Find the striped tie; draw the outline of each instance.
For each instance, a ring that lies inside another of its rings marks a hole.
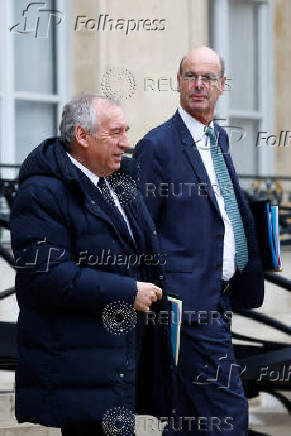
[[[215,171],[219,185],[221,193],[224,199],[225,207],[226,212],[232,224],[234,233],[236,262],[240,271],[242,271],[248,262],[248,249],[242,218],[239,211],[238,205],[234,191],[233,186],[222,152],[215,135],[214,128],[208,127],[205,133],[210,139],[210,149]]]

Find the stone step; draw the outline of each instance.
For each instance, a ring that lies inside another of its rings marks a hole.
[[[49,428],[38,425],[35,425],[28,423],[12,425],[9,423],[6,424],[1,422],[0,427],[0,436],[61,436],[61,432],[60,429],[54,428]]]
[[[0,436],[61,436],[60,430],[55,428],[48,428],[43,426],[37,425],[30,423],[22,423],[20,424],[16,421],[14,413],[14,400],[15,396],[13,391],[9,391],[3,392],[0,391]]]
[[[291,426],[291,417],[285,409],[274,407],[275,408],[267,407],[266,408],[260,407],[254,407],[250,409],[250,424],[255,426],[266,425],[283,425],[281,426],[287,425]]]
[[[290,425],[285,427],[270,425],[272,426],[264,426],[259,428],[255,427],[249,427],[253,430],[260,432],[269,436],[290,436]]]
[[[265,433],[271,436],[290,436],[291,421],[291,417],[288,413],[281,409],[268,407],[266,408],[261,408],[252,408],[250,411],[250,428],[259,432]]]
[[[0,436],[50,436],[48,428],[42,426],[30,424],[29,423],[19,424],[13,424],[9,422],[8,423],[2,422],[0,422]]]
[[[0,424],[3,422],[7,423],[8,422],[17,422],[15,421],[14,410],[14,392],[0,392]]]

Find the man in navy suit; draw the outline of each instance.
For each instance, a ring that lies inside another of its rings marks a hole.
[[[224,91],[225,81],[223,60],[210,48],[201,47],[193,50],[182,59],[177,77],[180,95],[180,106],[172,118],[151,131],[137,144],[134,154],[140,169],[140,182],[147,205],[155,222],[162,251],[167,253],[166,272],[165,280],[167,292],[174,294],[182,300],[183,308],[181,334],[181,345],[179,361],[173,372],[175,381],[174,408],[173,416],[168,422],[165,434],[194,435],[247,435],[248,423],[248,405],[243,391],[240,375],[241,370],[235,359],[231,338],[230,325],[232,307],[252,308],[261,306],[264,292],[263,272],[258,250],[253,219],[240,187],[229,151],[229,139],[225,131],[213,121],[216,101]]]

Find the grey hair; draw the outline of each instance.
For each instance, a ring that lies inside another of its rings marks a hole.
[[[219,56],[220,64],[220,78],[223,78],[225,73],[225,62],[222,56],[218,55]],[[180,62],[179,69],[179,75],[182,76],[183,70],[183,63],[187,56],[183,56]]]
[[[65,144],[67,151],[70,152],[75,135],[75,127],[79,125],[90,134],[94,134],[97,128],[100,124],[96,112],[94,105],[94,101],[103,100],[110,104],[119,105],[119,102],[110,98],[96,94],[82,94],[82,95],[73,97],[71,101],[64,105],[62,113],[62,119],[59,127],[61,138]]]

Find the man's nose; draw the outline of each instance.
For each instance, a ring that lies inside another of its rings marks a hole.
[[[130,146],[130,145],[127,133],[126,132],[122,134],[119,141],[119,146],[125,149],[129,148]]]
[[[202,88],[204,84],[203,83],[202,79],[200,75],[199,75],[195,78],[194,82],[195,84],[195,88],[200,89]]]

